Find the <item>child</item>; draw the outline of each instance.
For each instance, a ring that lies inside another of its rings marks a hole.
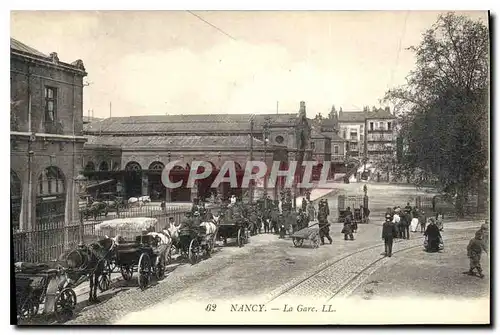
[[[470,270],[466,274],[470,275],[474,275],[474,269],[477,269],[479,278],[484,278],[484,275],[482,273],[482,269],[480,264],[480,260],[482,251],[486,252],[484,244],[482,240],[483,234],[479,231],[475,233],[475,237],[471,239],[467,248],[467,254],[470,259]]]

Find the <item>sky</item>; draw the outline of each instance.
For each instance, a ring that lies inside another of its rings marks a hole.
[[[60,60],[68,63],[81,58],[89,75],[84,79],[89,85],[84,88],[84,116],[91,110],[96,117],[143,115],[232,113],[297,113],[300,101],[306,101],[308,117],[314,117],[317,113],[328,114],[333,105],[346,111],[360,110],[365,106],[382,106],[380,100],[388,89],[405,83],[405,78],[415,65],[414,55],[405,48],[420,43],[422,35],[437,19],[439,12],[429,11],[212,11],[73,11],[69,12],[27,11],[20,12],[12,11],[10,36],[44,53],[57,52]],[[456,12],[487,23],[487,12]]]

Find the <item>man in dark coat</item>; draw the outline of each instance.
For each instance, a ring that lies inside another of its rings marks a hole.
[[[390,257],[392,256],[392,253],[393,239],[397,232],[394,224],[391,219],[391,215],[386,215],[386,217],[382,230],[382,239],[384,240],[385,244],[385,256]]]
[[[330,243],[331,245],[333,241],[329,233],[329,225],[327,217],[327,211],[324,205],[324,202],[322,205],[320,201],[321,206],[319,210],[318,216],[319,228],[319,233],[321,241],[321,244],[324,245],[324,238],[326,237]]]
[[[404,239],[410,239],[410,229],[409,229],[411,222],[411,214],[405,211],[402,216],[401,219],[401,226],[400,224],[401,230],[401,238]]]
[[[479,278],[484,278],[484,275],[482,274],[482,270],[480,262],[482,252],[488,252],[483,241],[482,242],[483,236],[483,232],[480,230],[475,233],[475,238],[471,239],[467,247],[467,254],[470,260],[470,270],[465,274],[474,275],[474,270],[477,270]]]
[[[347,239],[354,240],[352,228],[351,224],[352,220],[352,216],[349,215],[344,218],[344,225],[342,230],[341,233],[344,234],[344,240],[349,240]]]

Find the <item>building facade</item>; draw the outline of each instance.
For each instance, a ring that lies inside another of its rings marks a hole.
[[[82,163],[83,146],[86,139],[83,135],[82,108],[83,100],[83,79],[87,74],[81,59],[71,63],[60,62],[56,53],[52,53],[48,56],[12,38],[10,51],[11,63],[10,75],[11,83],[11,118],[10,129],[11,151],[11,194],[12,224],[14,229],[19,230],[41,229],[50,222],[58,221],[72,222],[78,219],[78,204],[74,180],[78,174]]]
[[[116,185],[109,186],[125,197],[150,195],[153,200],[180,201],[189,201],[197,197],[205,198],[215,194],[226,199],[230,194],[243,195],[244,191],[241,187],[231,188],[229,183],[222,183],[218,190],[209,187],[225,162],[234,160],[239,186],[241,182],[246,164],[250,160],[266,161],[269,172],[274,161],[280,162],[280,169],[286,169],[290,161],[310,158],[312,153],[310,146],[311,132],[309,122],[305,116],[306,106],[301,101],[298,113],[282,114],[259,114],[177,115],[114,117],[90,123],[85,126],[86,143],[83,166],[89,179],[116,181]],[[195,160],[210,162],[212,169],[212,174],[192,189],[186,188],[187,178]],[[171,171],[170,177],[173,182],[183,180],[183,187],[176,189],[166,189],[161,180],[161,173],[166,164],[173,161],[182,161],[181,165]],[[269,189],[268,195],[276,197],[284,180],[280,177],[277,188]]]
[[[395,155],[396,131],[395,125],[396,117],[390,113],[390,108],[380,109],[373,108],[371,112],[367,110],[359,111],[339,112],[338,117],[340,132],[340,136],[347,141],[347,152],[348,156],[361,159],[366,156],[369,161],[376,160],[383,156],[391,156]]]

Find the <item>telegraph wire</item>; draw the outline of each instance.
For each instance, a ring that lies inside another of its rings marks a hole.
[[[209,25],[223,34],[235,41],[236,41],[236,38],[235,38],[220,28],[211,23],[204,19],[200,16],[196,14],[191,11],[188,10],[187,12],[194,16],[205,23]]]

